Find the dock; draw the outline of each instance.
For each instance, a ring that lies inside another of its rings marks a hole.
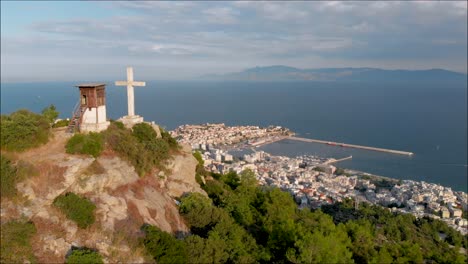
[[[266,145],[279,141],[286,139],[287,139],[291,138],[287,136],[277,136],[273,137],[267,138],[258,142],[257,142],[250,144],[254,147],[258,147],[256,148]]]
[[[330,164],[339,162],[347,160],[352,159],[352,155],[341,159],[332,159],[325,162],[324,164],[328,165]]]
[[[402,155],[412,156],[415,153],[404,151],[396,150],[380,148],[365,146],[349,144],[343,143],[333,142],[321,140],[305,138],[296,137],[292,136],[293,137],[287,137],[287,139],[305,142],[316,143],[327,144],[327,145],[344,147],[360,149],[375,151]]]

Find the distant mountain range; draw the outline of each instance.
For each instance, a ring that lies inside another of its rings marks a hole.
[[[207,80],[224,80],[247,81],[393,81],[397,81],[401,80],[406,81],[432,81],[467,80],[468,75],[442,69],[416,70],[387,70],[375,68],[331,68],[309,69],[302,69],[279,65],[274,66],[256,67],[239,72],[223,74],[213,74],[201,76],[200,79]]]

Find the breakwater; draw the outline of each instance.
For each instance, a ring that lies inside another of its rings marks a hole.
[[[287,139],[305,142],[318,143],[334,146],[353,148],[368,150],[388,153],[395,154],[411,156],[415,153],[404,151],[396,150],[380,148],[365,146],[350,144],[334,142],[321,140],[305,138],[298,137],[292,136],[293,137],[288,137]]]

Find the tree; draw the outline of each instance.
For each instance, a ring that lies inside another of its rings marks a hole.
[[[181,202],[179,210],[180,212],[188,222],[188,223],[191,228],[192,232],[206,238],[208,232],[221,220],[219,219],[227,217],[226,211],[225,213],[222,209],[216,207],[212,204],[211,200],[198,193],[191,193],[181,199]]]
[[[58,118],[60,112],[56,111],[56,107],[52,104],[50,105],[42,110],[42,115],[48,120],[49,124],[53,124],[56,119]]]
[[[143,239],[143,243],[146,249],[151,256],[155,259],[157,263],[187,263],[187,254],[185,249],[185,245],[182,241],[178,240],[170,234],[160,230],[159,228],[149,225],[144,225],[142,228],[146,236]]]

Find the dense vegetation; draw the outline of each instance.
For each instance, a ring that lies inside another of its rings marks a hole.
[[[72,251],[70,255],[67,257],[66,262],[68,264],[100,264],[104,263],[102,259],[102,256],[97,252],[93,250],[85,248],[79,248],[81,249],[76,249]]]
[[[41,115],[25,110],[19,110],[9,115],[0,115],[0,144],[1,148],[10,151],[22,151],[39,146],[48,142],[50,129],[50,119],[51,117],[49,111],[45,111],[48,116]]]
[[[53,200],[53,205],[57,207],[71,220],[77,223],[78,227],[85,228],[94,223],[95,220],[94,211],[96,207],[92,202],[85,198],[80,197],[74,193],[69,192],[64,195],[60,195]]]
[[[18,220],[14,220],[1,225],[1,246],[0,263],[17,263],[34,262],[35,260],[30,242],[31,237],[36,233],[36,228],[32,222],[27,222]]]
[[[0,154],[0,167],[1,173],[0,171],[1,187],[1,197],[11,197],[15,196],[17,192],[16,185],[17,180],[16,173],[16,169],[11,163],[10,159],[9,159],[5,156]]]
[[[290,195],[276,188],[257,187],[253,172],[247,171],[239,175],[233,172],[223,175],[212,174],[214,180],[209,180],[202,186],[208,194],[209,198],[197,193],[189,194],[181,199],[180,212],[186,220],[191,230],[191,235],[178,239],[151,226],[143,227],[146,234],[143,244],[158,263],[186,262],[203,263],[211,262],[220,263],[228,262],[241,263],[263,262],[284,263],[314,263],[318,262],[337,263],[380,263],[403,262],[420,263],[424,261],[446,263],[465,263],[467,257],[458,253],[459,247],[466,244],[467,239],[441,221],[426,218],[418,219],[411,215],[395,214],[384,208],[364,204],[356,211],[351,200],[318,210],[300,210]],[[439,238],[439,232],[447,235],[445,240]],[[199,171],[200,175],[208,173]]]
[[[107,144],[113,150],[129,161],[135,168],[138,174],[141,175],[151,171],[154,166],[156,166],[161,169],[164,169],[165,163],[171,156],[171,154],[179,149],[177,142],[169,135],[169,133],[161,129],[161,138],[157,138],[157,135],[154,129],[148,123],[142,123],[134,125],[132,130],[125,128],[121,122],[112,122],[108,129],[103,133]]]
[[[100,133],[76,134],[66,143],[66,152],[72,154],[87,154],[98,157],[105,148],[108,147],[115,152],[128,161],[134,166],[137,173],[141,176],[149,172],[155,167],[164,170],[167,161],[174,152],[178,151],[180,147],[175,139],[170,136],[170,134],[161,128],[161,137],[158,138],[156,132],[151,125],[144,123],[140,123],[133,126],[132,129],[128,129],[120,122],[112,121],[107,130]]]
[[[88,134],[76,134],[72,136],[68,141],[66,145],[66,152],[72,154],[86,154],[91,155],[94,157],[98,157],[104,149],[104,142],[102,134],[98,133],[91,132]]]

